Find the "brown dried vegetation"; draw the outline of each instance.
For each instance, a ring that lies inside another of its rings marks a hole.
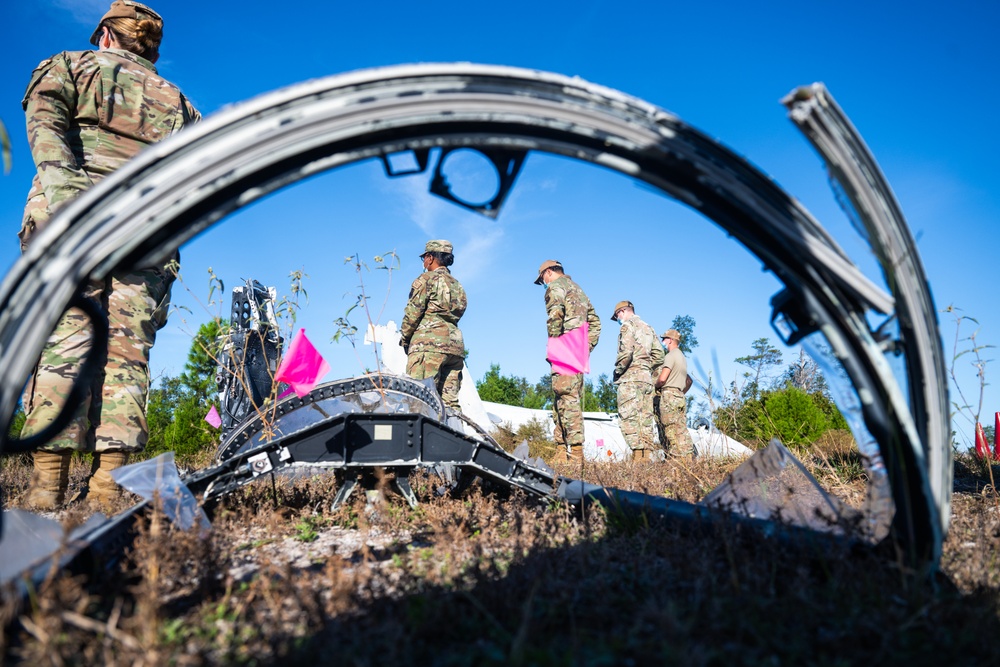
[[[998,621],[1000,502],[981,474],[962,459],[957,467],[954,512],[940,575],[928,579],[904,570],[891,555],[858,549],[777,542],[727,524],[695,527],[539,503],[518,493],[477,483],[460,499],[436,493],[442,482],[434,476],[416,475],[410,480],[422,504],[412,510],[381,481],[381,493],[359,494],[335,513],[329,507],[336,488],[333,476],[265,481],[229,496],[215,511],[209,536],[179,532],[155,515],[144,523],[122,568],[84,580],[54,573],[20,610],[9,595],[3,607],[2,663],[39,665],[382,664],[458,665],[779,664],[994,664]],[[653,464],[556,464],[562,474],[612,486],[697,502],[737,463],[681,458]],[[809,464],[824,484],[853,505],[862,501],[865,483],[849,450],[832,441]],[[0,475],[15,504],[27,479],[22,462],[8,460]],[[64,512],[64,521],[82,521],[83,509]]]

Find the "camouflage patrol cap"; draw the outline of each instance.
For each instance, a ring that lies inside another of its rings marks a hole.
[[[679,331],[675,329],[669,329],[660,335],[661,339],[667,338],[675,340],[679,343],[681,340],[681,335]]]
[[[533,283],[540,286],[543,282],[542,274],[548,269],[553,268],[558,268],[561,272],[563,268],[560,262],[556,260],[545,260],[541,265],[539,269],[537,278]]]
[[[419,256],[421,257],[430,252],[453,253],[453,245],[448,240],[429,240],[426,244],[424,253]]]
[[[95,46],[99,46],[99,40],[102,26],[105,20],[116,18],[129,18],[134,19],[149,18],[163,22],[162,17],[156,12],[149,7],[133,0],[115,0],[112,4],[110,8],[101,19],[93,33],[90,39],[90,43]]]
[[[626,301],[621,301],[616,304],[611,318],[612,321],[618,321],[617,314],[620,310],[626,307],[634,311],[634,306],[631,301],[624,300]]]

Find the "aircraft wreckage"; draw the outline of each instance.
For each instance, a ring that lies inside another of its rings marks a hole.
[[[831,373],[835,399],[850,424],[870,481],[869,503],[860,521],[845,521],[845,509],[816,486],[814,504],[791,534],[812,536],[844,523],[868,527],[850,534],[870,543],[893,539],[912,564],[937,566],[950,514],[952,468],[946,378],[935,310],[915,244],[894,197],[863,141],[821,83],[797,89],[783,100],[792,119],[820,154],[843,207],[872,247],[888,289],[883,289],[864,276],[814,217],[763,173],[732,151],[663,109],[616,91],[560,75],[506,67],[459,64],[427,64],[362,71],[301,83],[228,108],[145,152],[58,212],[0,284],[0,434],[6,434],[21,390],[48,335],[68,305],[89,313],[98,345],[107,335],[107,324],[80,292],[86,281],[161,258],[234,211],[278,189],[316,173],[365,160],[381,160],[388,178],[430,172],[430,192],[490,217],[498,216],[529,151],[545,152],[599,165],[641,181],[705,215],[743,244],[785,285],[771,300],[773,326],[786,345],[802,344]],[[434,469],[459,487],[478,477],[543,498],[603,502],[660,513],[680,521],[721,514],[776,532],[796,523],[782,507],[746,497],[741,490],[761,474],[783,475],[801,466],[783,447],[759,452],[699,505],[599,487],[560,477],[542,465],[507,454],[484,433],[446,415],[439,397],[424,384],[402,377],[377,375],[323,384],[304,397],[291,396],[273,404],[274,423],[263,423],[252,406],[260,397],[242,396],[243,419],[229,421],[217,465],[176,480],[177,494],[196,494],[207,505],[242,485],[275,471],[305,467],[337,470],[343,480],[335,502],[341,502],[375,467],[394,471],[399,492],[415,503],[405,475],[413,469]],[[440,170],[446,154],[463,148],[481,152],[496,168],[500,185],[491,201],[471,205],[454,195]],[[89,555],[111,563],[127,542],[132,521],[148,502],[98,525],[80,527],[72,537],[77,548],[60,552],[64,566]],[[27,442],[0,437],[0,452],[23,452],[38,446],[65,425],[80,399],[70,395],[59,424]],[[30,533],[34,514],[6,512],[0,550],[16,539],[17,524]],[[416,167],[399,171],[389,158],[408,153]],[[82,392],[97,362],[89,358],[77,389]],[[23,567],[29,579],[41,566],[36,563]],[[806,517],[824,516],[827,529]]]

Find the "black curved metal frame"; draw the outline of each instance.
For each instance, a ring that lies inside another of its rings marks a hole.
[[[902,217],[883,219],[904,242],[902,252],[878,252],[893,293],[888,295],[863,276],[823,228],[802,206],[746,160],[662,109],[618,92],[559,75],[512,68],[459,64],[406,66],[353,73],[302,83],[232,107],[150,149],[59,212],[0,284],[0,433],[5,433],[20,390],[45,340],[76,289],[91,277],[100,278],[119,267],[148,265],[237,209],[266,194],[319,171],[408,150],[468,148],[511,154],[544,151],[604,166],[650,184],[715,221],[755,254],[784,284],[798,324],[822,330],[862,399],[865,423],[878,442],[889,473],[895,505],[894,535],[914,561],[938,561],[949,512],[950,466],[945,391],[930,375],[943,370],[937,326],[922,272]],[[903,396],[864,317],[871,310],[899,315],[912,380],[909,396]],[[808,131],[812,118],[834,118],[839,110],[819,87],[788,101],[794,119]],[[870,164],[856,157],[837,160],[836,150],[867,152],[860,140],[823,143],[820,131],[810,136],[823,155],[848,178]],[[863,197],[879,185],[858,177],[854,194]],[[849,123],[830,122],[824,126],[851,135]],[[938,353],[928,358],[918,347],[927,341]],[[886,193],[869,201],[874,209],[885,204]],[[900,261],[909,280],[894,279]]]

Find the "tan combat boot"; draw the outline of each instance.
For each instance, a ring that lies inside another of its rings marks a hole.
[[[643,449],[632,449],[632,461],[643,461],[647,459],[647,450]]]
[[[567,445],[566,450],[566,460],[570,462],[583,460],[583,444],[578,445]]]
[[[58,452],[36,451],[32,453],[33,459],[33,470],[26,499],[28,505],[40,510],[53,510],[64,504],[68,481],[71,452]]]
[[[89,485],[88,499],[93,502],[103,507],[110,507],[121,496],[121,489],[111,476],[111,471],[123,466],[128,463],[129,453],[118,451],[106,451],[95,453]]]

